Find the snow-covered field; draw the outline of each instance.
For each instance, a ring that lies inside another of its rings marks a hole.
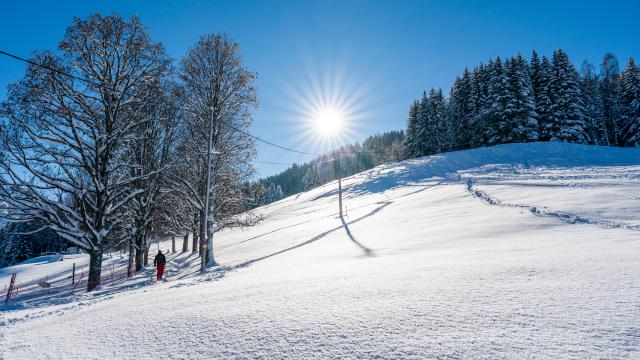
[[[326,358],[640,358],[640,149],[606,148],[559,143],[534,143],[505,145],[451,153],[382,166],[344,180],[346,217],[338,218],[335,182],[260,209],[266,220],[249,229],[224,231],[216,237],[217,260],[223,265],[203,276],[195,274],[197,265],[188,254],[171,257],[167,282],[145,282],[134,288],[104,289],[70,299],[5,308],[0,314],[0,359],[93,359]],[[45,272],[50,263],[25,265],[25,272]],[[0,287],[7,283],[6,271],[0,274]]]

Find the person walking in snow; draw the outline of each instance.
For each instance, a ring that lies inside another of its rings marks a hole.
[[[166,262],[166,259],[161,250],[158,250],[158,254],[155,256],[154,261],[154,266],[156,266],[157,270],[157,280],[161,280],[163,276],[165,266]]]

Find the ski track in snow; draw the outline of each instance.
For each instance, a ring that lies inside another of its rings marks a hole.
[[[605,220],[592,218],[566,212],[532,206],[521,204],[506,203],[499,200],[494,197],[490,196],[487,192],[474,188],[474,182],[472,178],[467,178],[467,191],[477,198],[491,205],[506,207],[523,209],[527,210],[533,214],[539,216],[553,218],[571,224],[588,224],[600,226],[606,228],[622,228],[634,231],[640,231],[640,226],[636,225],[631,225],[620,222],[609,221]]]

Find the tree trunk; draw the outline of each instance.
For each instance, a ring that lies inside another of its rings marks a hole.
[[[172,253],[175,253],[176,251],[176,241],[175,236],[172,236]]]
[[[198,248],[199,232],[199,225],[198,214],[196,211],[195,218],[196,216],[195,226],[192,235],[192,253],[196,252]]]
[[[127,276],[129,277],[133,275],[134,271],[134,255],[135,253],[133,239],[134,238],[130,237],[129,242],[129,246],[128,267],[128,272]]]
[[[209,219],[207,219],[208,223],[207,230],[207,240],[205,248],[206,253],[205,256],[205,266],[208,267],[216,266],[217,264],[214,257],[213,239],[214,233],[214,215],[212,210],[210,214]]]
[[[182,251],[183,253],[188,251],[188,242],[189,234],[190,233],[186,232],[183,239],[183,246]]]
[[[144,266],[148,266],[149,252],[149,247],[145,247],[144,254]]]
[[[201,217],[199,232],[198,252],[200,257],[202,257],[203,251],[203,245],[206,241],[206,236],[204,227],[204,223],[205,219],[203,219],[204,212],[203,214],[202,212]]]
[[[143,236],[138,232],[136,232],[135,239],[135,271],[137,272],[141,270],[143,266],[144,260],[144,245]]]
[[[102,247],[98,247],[98,248],[89,252],[90,258],[88,279],[87,282],[87,292],[94,290],[100,283],[101,272],[102,258]]]
[[[144,252],[144,250],[142,249],[136,249],[135,252],[135,271],[137,272],[141,270],[143,266]]]
[[[198,233],[197,229],[193,231],[192,236],[192,253],[194,253],[197,251],[198,247],[198,237],[199,231]]]

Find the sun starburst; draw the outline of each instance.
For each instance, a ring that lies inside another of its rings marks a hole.
[[[287,111],[286,118],[293,123],[291,127],[296,132],[294,136],[299,142],[299,146],[308,149],[315,154],[319,154],[349,143],[357,141],[365,118],[371,116],[372,110],[375,106],[369,102],[371,98],[369,88],[366,81],[356,81],[356,71],[346,71],[337,66],[324,67],[316,66],[311,66],[307,65],[304,69],[286,79],[283,87],[287,102],[286,107]]]

